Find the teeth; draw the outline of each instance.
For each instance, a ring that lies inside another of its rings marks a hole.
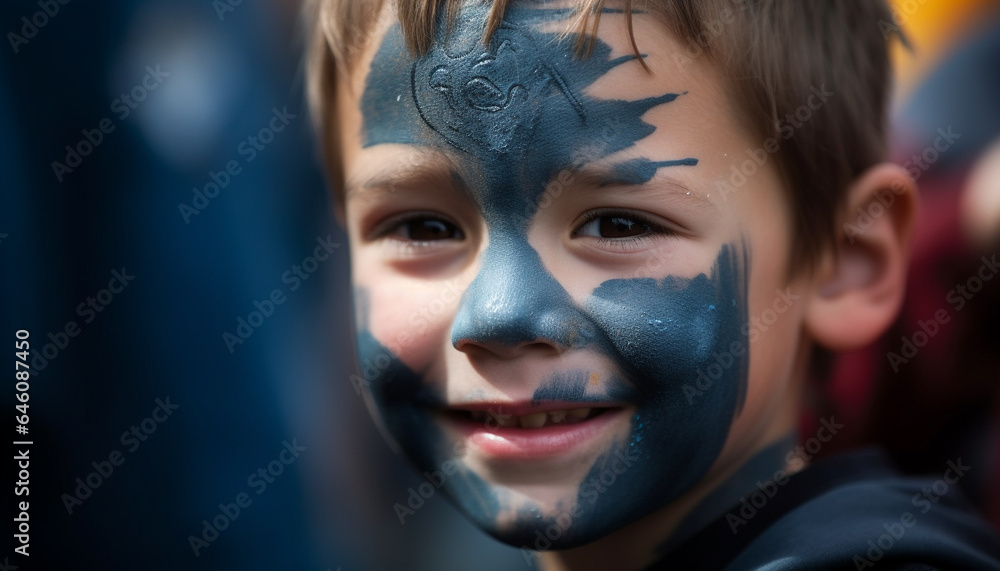
[[[548,414],[543,412],[538,413],[534,413],[520,416],[519,419],[521,428],[539,428],[545,425]]]
[[[493,414],[492,411],[472,410],[468,411],[470,418],[476,422],[485,422],[488,427],[503,428],[517,427],[524,428],[540,428],[545,426],[579,422],[585,420],[591,415],[593,408],[582,408],[533,413],[523,415]]]

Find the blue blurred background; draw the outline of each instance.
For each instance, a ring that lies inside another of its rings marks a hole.
[[[522,555],[481,535],[435,494],[401,525],[392,507],[423,481],[389,451],[347,379],[354,367],[349,324],[347,250],[318,167],[302,92],[299,2],[102,1],[4,1],[0,21],[6,40],[0,51],[0,240],[2,331],[9,362],[16,329],[29,329],[34,373],[30,382],[30,496],[14,498],[8,486],[17,468],[9,459],[4,468],[2,564],[27,569],[528,569]],[[14,499],[30,501],[30,558],[13,553]],[[6,434],[13,434],[14,383],[0,393]],[[282,301],[269,312],[267,302],[276,288]],[[107,290],[117,271],[126,280]],[[240,317],[255,325],[238,331]],[[232,506],[245,493],[238,516]],[[158,402],[174,410],[166,417]]]

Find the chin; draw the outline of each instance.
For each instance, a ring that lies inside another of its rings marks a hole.
[[[573,495],[573,490],[567,490],[567,496],[573,499],[552,504],[536,502],[510,490],[498,489],[495,494],[510,500],[501,510],[496,518],[480,518],[475,516],[478,511],[475,506],[467,506],[452,498],[458,508],[480,529],[495,539],[516,548],[540,551],[571,549],[601,539],[631,522],[628,506],[622,506],[623,511],[618,513],[600,513],[586,509]]]

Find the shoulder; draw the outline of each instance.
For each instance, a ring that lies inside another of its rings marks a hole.
[[[940,569],[1000,570],[1000,535],[969,508],[956,484],[966,468],[958,460],[943,468],[940,476],[928,478],[903,477],[892,470],[880,452],[869,450],[825,460],[792,477],[765,501],[741,502],[664,559],[664,563],[683,561],[709,560],[699,568],[738,569],[876,569],[918,571]]]
[[[988,525],[969,510],[953,485],[940,485],[944,480],[893,477],[845,484],[807,500],[772,523],[734,559],[729,567],[734,569],[781,568],[820,569],[866,569],[874,567],[894,569],[1000,569],[1000,539]],[[788,564],[774,566],[780,560]]]

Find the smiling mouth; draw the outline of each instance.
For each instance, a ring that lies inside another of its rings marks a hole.
[[[484,458],[499,461],[522,460],[537,460],[586,454],[592,448],[591,443],[606,437],[612,427],[628,421],[627,406],[616,403],[558,402],[535,403],[517,403],[456,405],[440,411],[439,419],[451,428]]]

